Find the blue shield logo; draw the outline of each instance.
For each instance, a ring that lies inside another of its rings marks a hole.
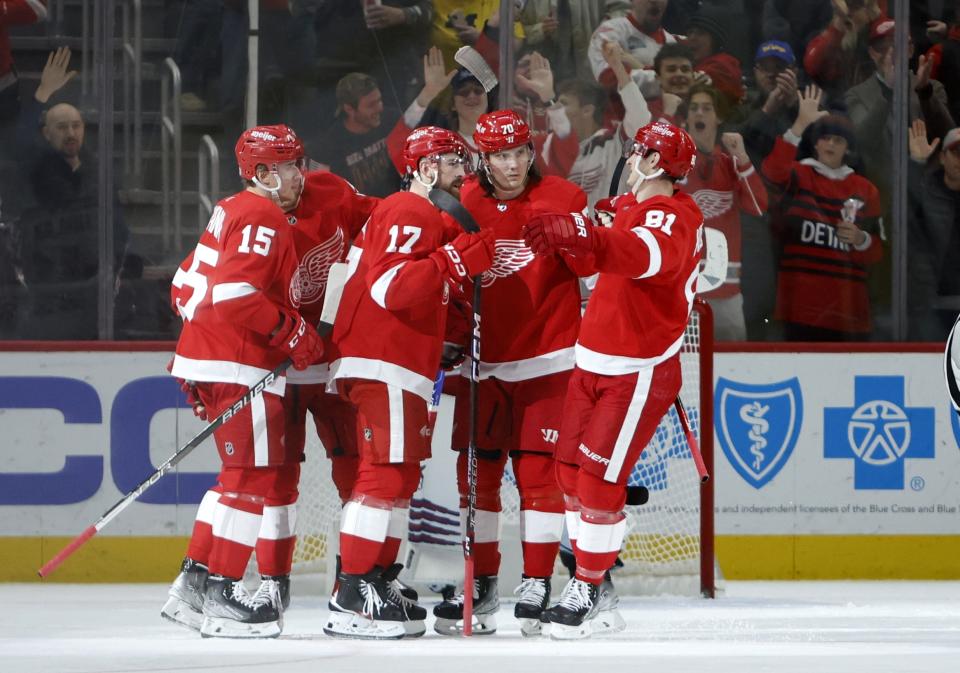
[[[715,393],[716,429],[720,444],[730,463],[745,481],[758,490],[778,474],[790,457],[798,439],[803,417],[801,388],[797,378],[765,385],[741,383],[720,377]]]

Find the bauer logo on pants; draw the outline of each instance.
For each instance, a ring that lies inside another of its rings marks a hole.
[[[798,439],[803,417],[801,389],[797,378],[770,384],[760,385],[737,382],[721,377],[718,381],[715,398],[717,436],[724,452],[733,468],[755,489],[760,489],[777,475],[789,459]]]

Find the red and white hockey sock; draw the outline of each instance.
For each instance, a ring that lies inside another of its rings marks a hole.
[[[478,509],[475,512],[475,536],[473,549],[474,553],[474,570],[475,576],[490,576],[498,574],[501,560],[500,548],[500,512]],[[467,512],[466,508],[461,508],[461,534],[466,530],[466,524]]]
[[[409,514],[409,500],[396,500],[391,511],[387,536],[381,549],[376,565],[385,569],[396,562],[401,544],[407,533]]]
[[[526,577],[552,577],[554,565],[559,549],[563,526],[564,516],[562,512],[546,512],[531,509],[520,511],[520,530],[523,555],[523,572]]]
[[[216,504],[222,494],[218,485],[205,493],[199,506],[186,556],[201,564],[207,565],[213,543],[213,535],[212,526]]]
[[[581,508],[579,527],[576,541],[575,554],[577,563],[576,576],[580,580],[597,584],[602,582],[605,572],[614,565],[622,544],[626,528],[626,519],[622,512],[605,512]]]
[[[389,530],[393,500],[366,495],[355,495],[343,507],[341,518],[340,541],[341,569],[346,574],[365,574],[371,571],[377,564]]]
[[[296,521],[297,507],[295,503],[286,505],[264,507],[259,535],[256,545],[256,553],[259,572],[264,576],[276,576],[289,575],[291,571],[293,555],[296,542]]]
[[[556,472],[556,466],[553,455],[533,452],[516,452],[512,458],[514,473],[520,496],[520,528],[524,565],[523,574],[529,577],[551,577],[559,548],[563,527],[564,503]]]
[[[223,493],[215,506],[212,526],[213,542],[208,567],[211,574],[216,574],[235,579],[242,577],[259,535],[263,510],[262,499],[235,493]]]

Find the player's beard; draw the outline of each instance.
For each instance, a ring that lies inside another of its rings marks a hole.
[[[453,196],[458,199],[460,198],[460,190],[467,176],[463,176],[452,179],[449,184],[441,187],[442,189]]]

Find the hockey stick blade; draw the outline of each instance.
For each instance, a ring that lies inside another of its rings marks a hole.
[[[486,92],[490,93],[499,83],[497,76],[482,55],[474,48],[470,46],[463,46],[457,50],[454,56],[455,61],[471,73],[481,84]]]
[[[42,578],[46,578],[85,543],[103,528],[148,489],[158,482],[164,475],[170,471],[217,429],[245,408],[292,365],[292,361],[288,358],[250,388],[245,394],[210,423],[186,444],[179,449],[150,475],[130,491],[101,516],[99,520],[85,530],[38,570],[38,575]]]

